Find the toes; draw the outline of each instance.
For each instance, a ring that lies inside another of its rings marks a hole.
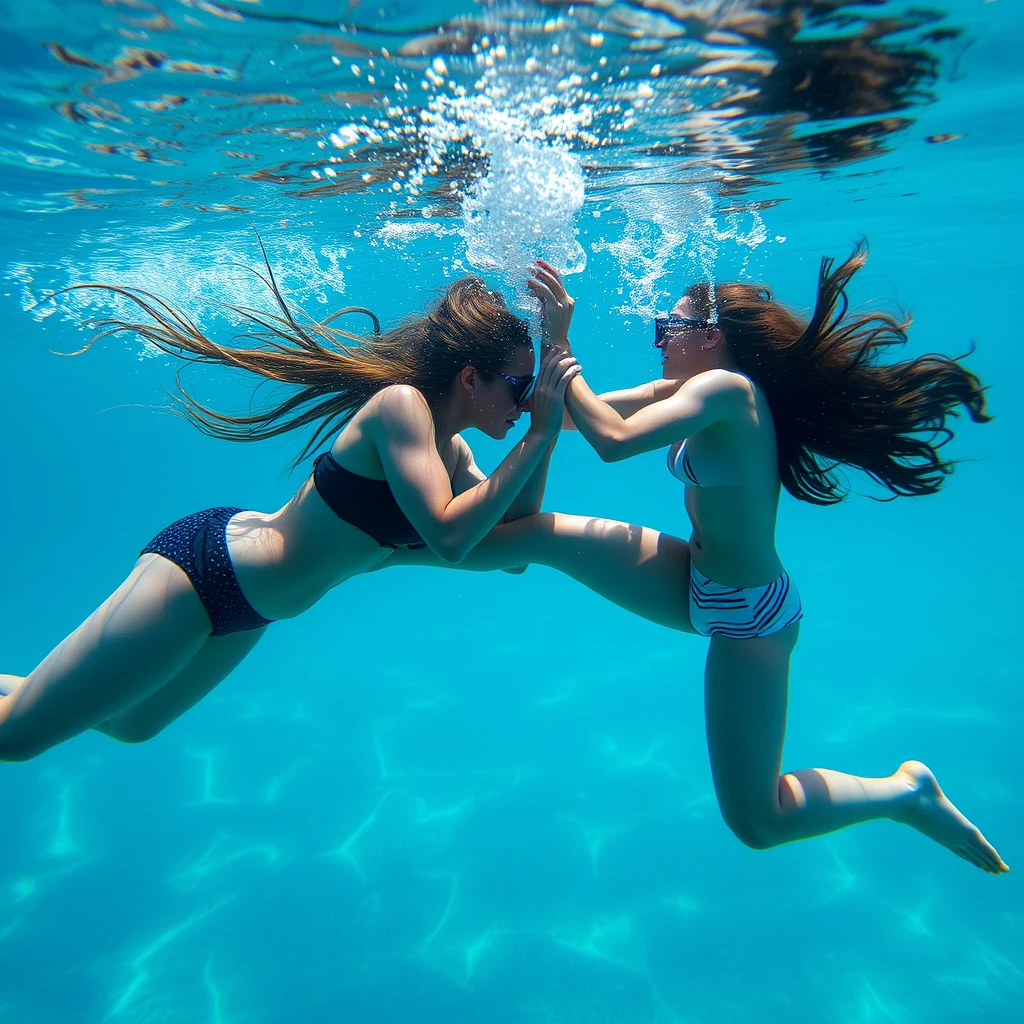
[[[976,841],[969,841],[964,845],[964,849],[970,852],[972,859],[986,870],[991,871],[995,869],[995,863],[986,848]]]
[[[982,864],[967,850],[956,850],[956,855],[977,867],[984,869]]]
[[[994,850],[993,850],[989,859],[992,865],[992,871],[996,874],[1000,874],[1009,871],[1009,867],[1005,863]]]
[[[984,870],[989,873],[995,874],[999,874],[999,871],[994,860],[989,857],[983,852],[975,848],[973,851],[975,862]]]
[[[992,856],[986,851],[984,851],[981,856],[986,866],[986,869],[993,873],[999,873],[998,862],[998,858]]]
[[[1010,869],[1001,858],[995,849],[986,843],[984,848],[986,856],[993,866],[996,873],[1006,872]]]
[[[953,848],[953,851],[956,855],[982,869],[988,871],[989,867],[985,864],[981,857],[979,852],[973,847],[969,845],[963,845]]]
[[[989,867],[992,872],[997,874],[1009,870],[1007,865],[1002,861],[994,847],[986,841],[980,833],[977,833],[974,839],[975,846],[981,856]]]

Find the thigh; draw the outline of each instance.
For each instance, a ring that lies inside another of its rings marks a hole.
[[[150,739],[204,697],[234,670],[253,648],[267,630],[263,628],[209,637],[185,667],[153,693],[136,704],[113,716],[96,728],[123,742],[140,742]]]
[[[776,813],[779,805],[778,787],[786,724],[790,657],[799,632],[798,623],[775,634],[757,639],[738,639],[716,636],[710,638],[705,674],[705,710],[708,747],[715,789],[723,815],[728,824],[756,822]]]
[[[681,539],[649,527],[592,516],[567,515],[555,512],[536,516],[537,522],[529,527],[528,549],[536,561],[565,573],[605,599],[654,623],[691,634],[689,601],[690,547]],[[505,527],[510,533],[512,550],[517,547],[516,528],[527,530],[518,519]]]
[[[628,611],[675,630],[693,633],[689,613],[689,580],[690,558],[688,543],[680,538],[647,527],[599,518],[554,513],[542,527],[537,541],[539,561],[569,575],[590,589]]]
[[[635,614],[679,631],[694,632],[689,619],[689,548],[686,541],[654,529],[600,518],[554,513],[538,513],[495,527],[462,561],[447,567],[475,571],[490,571],[530,564],[543,564],[567,574],[606,599]],[[401,564],[439,564],[435,556],[423,552],[400,553]]]
[[[156,554],[142,555],[128,579],[87,620],[54,649],[11,696],[0,701],[0,757],[27,758],[89,728],[145,698],[177,674],[203,646],[210,631],[210,619],[186,574],[178,566]]]

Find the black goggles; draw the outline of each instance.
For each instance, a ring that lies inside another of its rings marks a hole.
[[[514,376],[495,370],[494,375],[502,378],[511,385],[512,395],[516,406],[522,406],[529,398],[532,393],[536,380],[536,375]]]
[[[682,316],[675,314],[663,314],[655,317],[655,336],[654,345],[659,348],[664,339],[665,334],[679,330],[708,330],[715,329],[717,325],[713,322],[703,318]]]

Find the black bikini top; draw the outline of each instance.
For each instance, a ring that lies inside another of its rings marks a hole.
[[[328,451],[318,456],[314,462],[313,478],[316,490],[338,517],[370,535],[382,546],[420,548],[427,546],[399,506],[387,481],[379,481],[353,473],[342,467]]]

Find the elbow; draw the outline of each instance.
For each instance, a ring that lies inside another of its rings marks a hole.
[[[442,545],[433,549],[436,555],[446,563],[452,565],[456,565],[464,559],[466,552],[458,548],[452,547],[446,545]]]
[[[468,550],[464,545],[453,539],[442,539],[431,545],[432,550],[440,559],[449,564],[457,564],[465,558]]]
[[[627,446],[628,428],[624,421],[619,423],[606,423],[593,425],[594,429],[588,429],[586,436],[587,440],[603,462],[608,463],[620,461],[628,456]]]
[[[617,439],[604,439],[596,448],[598,454],[602,461],[606,463],[615,463],[623,460],[629,456],[624,445]]]

